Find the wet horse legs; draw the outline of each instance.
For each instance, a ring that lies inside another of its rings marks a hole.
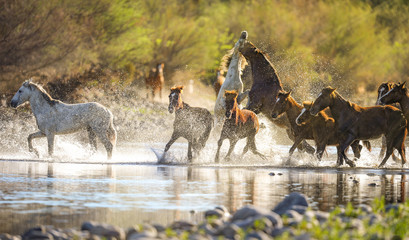
[[[38,151],[34,148],[33,149],[32,141],[33,139],[38,138],[45,137],[46,135],[40,131],[33,133],[28,136],[28,142],[29,152],[34,152],[37,156],[38,158],[39,156],[39,155]]]

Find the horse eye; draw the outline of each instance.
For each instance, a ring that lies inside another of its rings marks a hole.
[[[23,90],[18,90],[19,93],[23,92],[21,91]]]

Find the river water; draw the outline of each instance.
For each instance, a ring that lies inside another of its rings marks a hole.
[[[157,165],[155,156],[149,147],[140,144],[123,146],[119,151],[119,156],[111,161],[101,160],[105,157],[102,153],[88,158],[67,157],[67,152],[52,159],[43,158],[37,159],[29,155],[5,154],[0,163],[0,233],[5,232],[19,234],[25,229],[42,224],[65,228],[79,228],[83,222],[91,220],[113,224],[125,228],[142,223],[157,223],[166,225],[176,220],[201,221],[203,212],[216,206],[224,205],[232,212],[247,204],[251,204],[271,209],[287,195],[296,191],[306,195],[312,208],[326,211],[338,206],[344,206],[350,201],[353,205],[371,204],[374,198],[385,197],[386,202],[402,202],[409,195],[408,184],[409,169],[398,169],[399,165],[392,163],[383,169],[372,168],[380,163],[372,160],[376,154],[363,153],[363,160],[355,170],[348,167],[334,168],[333,157],[325,157],[323,163],[310,164],[310,158],[299,164],[299,155],[295,154],[293,159],[298,162],[293,166],[283,167],[281,161],[263,162],[244,158],[232,163],[215,164],[210,161],[187,164],[183,161],[165,165]],[[177,155],[177,148],[184,156],[186,144],[174,144],[175,151],[170,159],[184,158]],[[284,145],[278,152],[284,152],[279,156],[273,152],[269,154],[271,159],[282,159],[289,147]],[[157,144],[158,149],[165,144]]]

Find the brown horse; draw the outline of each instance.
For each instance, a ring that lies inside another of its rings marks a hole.
[[[148,77],[145,80],[145,85],[148,92],[150,88],[152,92],[152,100],[154,100],[155,96],[155,92],[159,91],[160,99],[162,99],[162,90],[164,82],[164,77],[163,73],[164,67],[164,63],[160,63],[156,65],[156,68],[152,68],[149,73]],[[147,91],[147,99],[149,95]]]
[[[216,96],[217,99],[218,94],[223,83],[225,79],[224,75],[223,77],[223,73],[224,71],[222,70],[217,70],[216,80],[215,81],[213,85],[213,86]]]
[[[314,116],[309,113],[309,111],[313,103],[309,101],[305,101],[303,104],[303,108],[300,114],[296,119],[296,124],[300,126],[305,125],[312,128],[313,134],[313,138],[316,144],[317,152],[317,156],[320,160],[325,149],[327,145],[337,146],[337,156],[338,154],[337,164],[339,164],[341,160],[340,157],[339,141],[337,131],[336,123],[334,119],[328,115],[329,108],[327,108],[319,112],[317,116]],[[351,145],[355,158],[359,159],[362,148],[358,141],[354,141]],[[368,150],[371,151],[371,146],[369,141],[363,141],[363,143]]]
[[[378,88],[378,93],[377,100],[375,105],[386,105],[380,102],[380,98],[396,86],[396,84],[391,82],[384,82],[383,84],[382,82]],[[384,136],[383,135],[382,140],[381,150],[379,154],[379,159],[381,159],[384,155],[386,151],[386,140]],[[395,162],[399,161],[399,158],[394,155],[396,154],[392,153],[392,158]],[[394,103],[392,104],[387,104],[399,108],[397,109],[401,109],[399,105],[400,104]]]
[[[318,97],[314,102],[310,109],[310,114],[315,115],[328,106],[337,124],[340,144],[340,149],[342,157],[346,162],[350,161],[346,156],[345,151],[350,144],[356,140],[368,140],[378,138],[385,134],[387,148],[385,156],[379,167],[384,165],[395,148],[399,151],[402,159],[402,168],[406,160],[404,142],[407,132],[406,125],[407,121],[400,110],[392,106],[381,106],[363,107],[345,100],[334,88],[328,87],[322,90]]]
[[[182,137],[188,140],[188,160],[192,161],[192,148],[196,155],[205,147],[206,142],[209,138],[210,132],[213,126],[213,117],[207,109],[198,107],[190,107],[188,104],[184,103],[181,96],[183,91],[184,86],[179,86],[171,88],[171,92],[169,96],[169,104],[168,111],[172,114],[175,110],[175,114],[174,129],[171,138],[166,145],[164,152],[166,153],[174,142],[180,137]]]
[[[255,114],[262,113],[272,122],[280,127],[285,128],[290,139],[294,141],[295,136],[290,132],[291,126],[288,119],[283,115],[276,118],[272,118],[272,108],[277,98],[277,95],[279,91],[283,90],[282,84],[277,72],[265,53],[264,53],[253,44],[247,40],[248,36],[247,31],[242,31],[241,38],[245,40],[240,42],[239,50],[250,63],[252,72],[253,83],[248,95],[248,104],[246,108],[257,113]],[[308,144],[304,140],[300,146],[300,150],[306,149],[309,153],[313,153],[316,151]]]
[[[255,113],[249,110],[241,110],[238,106],[237,100],[238,92],[234,90],[231,91],[225,90],[226,115],[226,119],[223,125],[221,135],[218,141],[218,147],[215,158],[215,162],[219,162],[220,149],[224,140],[229,139],[230,143],[230,147],[226,156],[226,159],[229,159],[230,155],[233,151],[236,144],[240,139],[247,138],[247,143],[243,150],[243,155],[247,152],[249,148],[254,154],[258,155],[265,160],[265,156],[258,152],[256,147],[255,140],[255,136],[259,129],[259,124],[258,119]]]
[[[300,144],[303,139],[315,140],[317,148],[316,155],[320,161],[325,150],[326,145],[337,145],[338,141],[336,132],[334,119],[329,117],[324,111],[320,112],[314,121],[302,124],[297,124],[296,121],[299,116],[304,112],[303,107],[295,101],[295,99],[290,96],[291,92],[280,91],[278,94],[277,99],[273,107],[272,114],[272,118],[275,118],[285,112],[291,125],[291,129],[295,137],[295,141],[289,151],[289,161],[298,144]],[[359,147],[359,141],[356,141],[352,146],[354,150],[354,153],[357,153],[356,157],[359,157],[360,150]],[[317,129],[313,127],[322,127]],[[351,165],[354,165],[352,161]]]
[[[383,84],[382,82],[378,88],[378,91],[377,100],[375,105],[385,105],[380,102],[380,98],[387,93],[393,88],[397,85],[396,84],[391,82],[384,82]],[[396,104],[395,106],[397,106]]]

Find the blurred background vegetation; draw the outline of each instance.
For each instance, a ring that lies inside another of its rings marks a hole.
[[[285,87],[300,95],[305,93],[314,95],[327,85],[332,85],[351,97],[366,93],[373,93],[382,81],[406,81],[409,76],[409,0],[347,0],[343,1],[319,0],[260,0],[256,1],[222,0],[108,0],[85,1],[81,0],[0,0],[0,93],[14,92],[24,79],[34,76],[42,83],[56,83],[65,84],[65,90],[83,85],[102,85],[106,87],[117,88],[143,84],[145,74],[158,62],[165,62],[165,77],[168,85],[172,85],[184,75],[211,86],[222,57],[236,42],[242,30],[248,30],[250,40],[269,55],[276,68]]]

